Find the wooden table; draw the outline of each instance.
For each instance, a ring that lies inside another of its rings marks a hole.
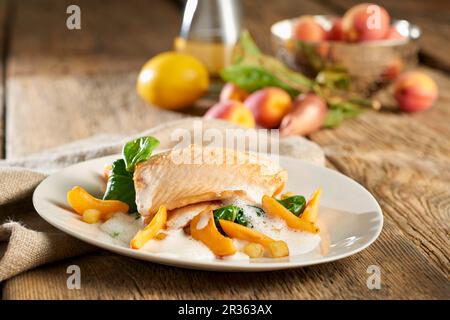
[[[309,137],[324,148],[330,166],[353,178],[372,192],[382,206],[386,222],[381,236],[370,248],[356,255],[334,263],[286,271],[263,273],[215,273],[186,270],[139,261],[102,251],[93,254],[43,266],[1,283],[3,299],[37,298],[42,299],[103,298],[141,299],[224,298],[337,299],[367,299],[450,298],[449,272],[450,172],[450,24],[450,7],[448,1],[380,1],[396,18],[406,18],[421,25],[424,30],[421,55],[422,68],[436,80],[440,89],[440,97],[434,108],[424,113],[368,112],[356,119],[347,121],[337,129],[321,131]],[[138,70],[147,59],[158,52],[170,49],[180,26],[180,6],[176,1],[161,0],[105,1],[81,0],[76,1],[28,0],[14,1],[0,0],[1,81],[0,140],[2,157],[11,158],[27,155],[100,133],[123,132],[137,132],[159,123],[187,115],[147,107],[136,94],[134,87]],[[243,0],[246,24],[264,50],[269,52],[269,26],[277,20],[302,14],[341,13],[356,0],[293,0],[273,1]],[[77,3],[82,10],[82,30],[70,32],[65,25],[67,5]],[[66,267],[71,264],[80,265],[82,272],[82,290],[68,290],[66,286]],[[367,269],[371,264],[381,267],[381,290],[369,290],[366,285]]]

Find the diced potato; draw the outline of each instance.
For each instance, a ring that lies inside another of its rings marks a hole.
[[[94,209],[88,209],[84,211],[82,215],[82,220],[87,223],[92,224],[96,223],[100,221],[102,217],[102,213],[98,210]]]
[[[264,252],[264,248],[261,244],[257,243],[247,243],[243,248],[243,252],[249,256],[251,258],[259,258],[263,256]]]
[[[270,244],[268,248],[269,254],[270,252],[271,257],[276,258],[284,257],[289,256],[289,250],[287,245],[285,241],[279,240],[280,241],[275,241]]]

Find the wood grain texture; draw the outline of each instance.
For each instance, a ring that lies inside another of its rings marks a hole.
[[[316,133],[310,137],[324,147],[329,165],[359,182],[375,195],[385,213],[385,225],[380,238],[367,250],[337,262],[293,270],[262,273],[216,273],[179,269],[136,260],[104,252],[47,265],[15,277],[3,283],[2,294],[5,299],[260,299],[448,299],[450,295],[449,253],[450,199],[450,79],[446,73],[425,69],[437,82],[440,89],[440,99],[432,110],[418,114],[404,114],[393,111],[369,112],[356,119],[345,121],[341,127]],[[84,23],[82,33],[71,33],[64,27],[66,2],[43,0],[39,2],[18,1],[12,37],[10,57],[7,72],[7,155],[11,157],[27,154],[101,132],[133,132],[182,115],[149,108],[142,103],[134,93],[134,80],[139,67],[148,57],[171,46],[172,37],[179,31],[178,8],[168,1],[132,1],[133,6],[117,1],[108,2],[106,7],[98,1],[80,1]],[[264,51],[271,52],[269,31],[270,25],[278,20],[303,14],[339,13],[349,4],[347,0],[306,1],[286,0],[261,4],[260,0],[243,0],[246,24]],[[436,16],[436,10],[420,15],[424,5],[408,0],[385,5],[398,17],[415,17],[429,21]],[[423,51],[445,67],[446,56],[441,49],[448,45],[438,33],[425,41],[437,49]],[[72,264],[80,265],[82,274],[82,290],[68,290],[66,268]],[[371,264],[381,267],[381,290],[369,290],[366,285],[367,269]],[[156,2],[160,5],[157,12],[151,9]],[[442,25],[443,18],[438,17],[434,23]],[[110,25],[98,19],[99,14]],[[12,209],[4,214],[14,214]]]
[[[234,299],[433,299],[447,299],[450,286],[442,272],[435,267],[428,264],[426,259],[398,228],[387,219],[381,237],[370,248],[359,254],[334,263],[283,271],[254,273],[225,273],[196,271],[164,266],[123,257],[104,252],[45,266],[12,278],[5,283],[3,293],[4,299]],[[67,290],[67,266],[77,264],[81,270],[81,290]],[[368,290],[366,283],[368,275],[367,268],[372,265],[381,267],[381,290]]]
[[[182,117],[182,114],[162,110],[146,105],[136,94],[135,83],[140,66],[152,55],[171,48],[173,39],[179,28],[177,7],[169,1],[133,1],[133,5],[124,5],[123,1],[78,1],[82,15],[81,30],[68,30],[65,24],[67,7],[71,1],[16,1],[17,14],[13,22],[9,60],[7,72],[8,92],[6,98],[7,110],[6,153],[9,158],[33,153],[96,134],[116,132],[132,133],[142,131],[162,122]],[[152,13],[156,4],[158,8],[158,14]]]
[[[338,170],[358,181],[371,191],[379,201],[385,215],[389,217],[419,249],[425,255],[449,277],[450,240],[449,236],[450,230],[450,121],[450,79],[442,73],[426,70],[439,83],[441,94],[433,109],[420,114],[408,114],[392,112],[369,112],[356,119],[350,120],[337,129],[320,131],[312,136],[312,140],[318,142],[324,149],[327,157]]]

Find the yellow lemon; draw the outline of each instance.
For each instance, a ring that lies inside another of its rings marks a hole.
[[[147,103],[160,107],[174,110],[184,108],[189,106],[206,93],[209,85],[209,78],[208,71],[202,63],[191,55],[175,52],[166,52],[157,55],[145,63],[139,74],[137,82],[137,92]]]

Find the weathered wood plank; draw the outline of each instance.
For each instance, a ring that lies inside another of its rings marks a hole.
[[[52,147],[100,133],[129,133],[143,130],[170,119],[180,118],[184,115],[147,106],[135,93],[135,82],[140,66],[150,57],[158,52],[170,49],[179,27],[179,13],[177,7],[169,1],[134,1],[129,5],[124,5],[123,1],[78,1],[81,11],[81,30],[67,30],[65,23],[67,17],[66,7],[73,2],[44,0],[40,1],[18,1],[16,5],[17,13],[12,31],[9,62],[7,71],[8,91],[6,98],[7,108],[7,123],[6,152],[8,157],[30,154]],[[158,7],[158,13],[153,12]]]
[[[450,241],[448,236],[450,231],[450,157],[450,125],[450,98],[448,94],[450,87],[450,79],[442,74],[429,72],[437,80],[441,88],[441,95],[434,108],[426,112],[415,114],[405,114],[390,112],[369,112],[356,119],[347,121],[339,128],[332,130],[324,130],[313,135],[312,139],[324,147],[327,157],[339,170],[362,184],[372,192],[379,201],[384,212],[411,241],[437,266],[449,276],[448,261],[450,254]]]

